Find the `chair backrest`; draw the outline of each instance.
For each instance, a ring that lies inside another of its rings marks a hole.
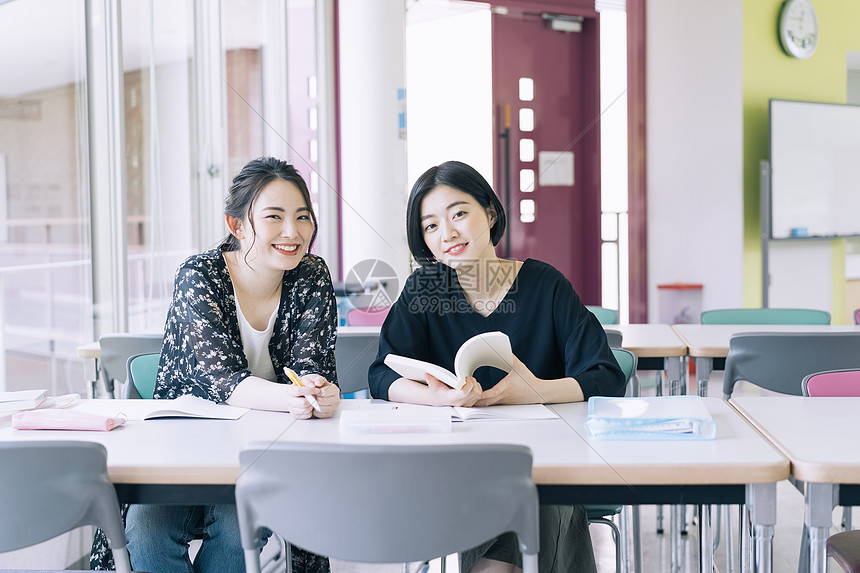
[[[620,348],[611,348],[616,360],[624,373],[628,382],[635,373],[637,369],[638,358],[634,353],[628,350]]]
[[[730,398],[735,384],[738,380],[744,380],[769,390],[791,395],[802,395],[802,379],[808,374],[833,369],[860,368],[860,332],[772,333],[760,332],[735,334],[731,337],[729,351],[726,360],[723,391],[726,399]]]
[[[599,306],[590,305],[586,305],[586,308],[596,316],[602,325],[613,324],[618,324],[618,312],[615,310]]]
[[[346,394],[368,389],[368,372],[371,365],[376,358],[378,352],[379,336],[377,332],[358,333],[343,333],[338,335],[335,349],[338,381],[342,393]]]
[[[127,382],[125,389],[124,398],[131,399],[153,399],[154,389],[160,356],[160,352],[150,353],[138,354],[130,357],[127,362]]]
[[[829,312],[813,309],[791,308],[734,308],[730,309],[714,309],[701,312],[700,319],[702,324],[763,324],[814,325],[830,325],[831,316]]]
[[[124,529],[115,489],[108,477],[106,466],[106,449],[100,444],[93,442],[63,441],[21,441],[0,443],[0,504],[3,514],[0,524],[0,553],[37,544],[83,525],[97,525],[103,529],[117,558],[117,571],[129,572]]]
[[[386,307],[368,308],[353,308],[349,310],[347,320],[348,325],[353,326],[381,326],[384,322],[391,307],[386,305]]]
[[[802,379],[802,395],[812,397],[860,397],[860,369],[846,369],[818,372],[808,375]]]
[[[607,339],[608,345],[612,348],[620,348],[622,345],[623,336],[621,332],[617,330],[611,329],[604,329]]]
[[[622,348],[612,347],[611,349],[615,358],[625,375],[625,388],[627,388],[632,380],[634,383],[632,393],[633,396],[639,396],[639,381],[636,374],[638,365],[638,358],[633,352]]]
[[[532,477],[532,454],[526,446],[509,444],[462,444],[413,446],[263,442],[253,444],[240,453],[241,472],[235,490],[241,538],[247,561],[256,555],[261,527],[268,527],[289,542],[316,553],[347,560],[371,563],[421,561],[465,550],[510,530],[516,533],[524,554],[538,553],[538,496]]]
[[[127,374],[127,361],[131,356],[143,353],[161,352],[163,334],[149,334],[115,333],[102,335],[99,340],[100,346],[99,368],[101,377],[109,394],[113,396],[115,382],[125,383]]]

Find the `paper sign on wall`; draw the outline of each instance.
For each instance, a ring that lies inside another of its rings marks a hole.
[[[538,186],[542,187],[551,186],[574,186],[574,156],[573,152],[565,151],[542,151],[538,153],[539,167],[539,177]]]

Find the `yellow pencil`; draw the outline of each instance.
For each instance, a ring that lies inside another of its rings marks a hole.
[[[290,368],[285,366],[284,371],[287,376],[293,384],[303,388],[304,386],[297,374]],[[304,396],[311,405],[317,412],[322,411],[319,404],[315,397],[311,395]]]

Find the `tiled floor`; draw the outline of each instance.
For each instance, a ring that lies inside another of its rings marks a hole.
[[[793,573],[797,571],[799,550],[803,516],[803,496],[787,481],[778,484],[778,509],[774,540],[774,573]],[[656,506],[642,506],[641,511],[641,525],[643,556],[642,573],[661,573],[670,571],[670,541],[668,533],[668,512],[666,516],[666,534],[660,535],[656,534]],[[592,525],[591,532],[598,564],[599,573],[609,573],[615,571],[615,560],[614,547],[608,526]],[[687,536],[683,537],[681,549],[682,556],[681,573],[694,573],[698,571],[698,543],[695,523],[692,522]],[[363,565],[333,561],[333,573],[397,573],[403,570],[401,565]],[[715,553],[715,571],[723,573],[727,572],[724,537]],[[709,390],[709,396],[722,396],[722,372],[716,372],[712,375]],[[740,383],[735,388],[735,395],[762,395],[766,392],[748,384]],[[732,505],[733,537],[733,548],[737,552],[737,537],[738,507]],[[459,573],[454,559],[448,559],[447,573]],[[839,526],[842,512],[840,507],[834,510],[834,525]],[[839,572],[840,568],[831,561],[828,565],[828,571]],[[429,571],[439,572],[438,562],[433,562]],[[688,507],[688,519],[693,520],[692,509]]]

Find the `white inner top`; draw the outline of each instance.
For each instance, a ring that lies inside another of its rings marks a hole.
[[[264,331],[260,331],[253,328],[243,314],[237,299],[236,307],[241,338],[244,352],[248,362],[248,368],[254,376],[271,381],[277,381],[268,346],[272,337],[274,324],[277,314],[277,307],[273,312]]]

